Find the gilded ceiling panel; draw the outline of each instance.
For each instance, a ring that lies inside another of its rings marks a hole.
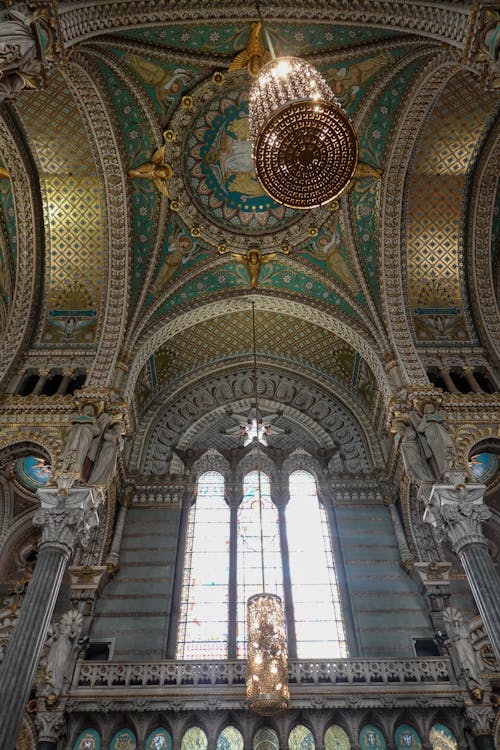
[[[45,344],[90,344],[95,340],[97,317],[101,303],[106,217],[106,212],[101,181],[86,133],[86,127],[75,101],[61,76],[54,73],[46,90],[38,91],[36,97],[29,93],[19,98],[17,108],[27,132],[31,147],[38,163],[44,215],[46,242],[46,303],[41,340]]]
[[[356,394],[369,408],[372,403],[376,392],[376,383],[373,374],[363,358],[347,344],[327,331],[294,318],[268,312],[256,311],[257,349],[259,358],[268,358],[278,361],[296,362],[342,383]],[[139,376],[136,391],[136,397],[139,410],[150,400],[156,391],[192,372],[200,367],[211,363],[228,364],[233,360],[249,359],[252,352],[252,343],[250,311],[246,310],[215,318],[202,322],[174,337],[157,351],[145,366]]]
[[[16,272],[17,240],[17,233],[14,203],[11,183],[7,171],[0,164],[0,225],[1,229],[0,248],[0,295],[2,307],[5,311],[10,307],[14,291]]]
[[[470,317],[463,272],[463,231],[464,217],[467,207],[464,201],[468,171],[472,168],[484,134],[495,111],[497,97],[481,90],[476,80],[467,72],[461,72],[450,81],[439,97],[425,128],[407,184],[408,190],[407,221],[406,227],[408,292],[416,338],[421,343],[445,344],[475,341],[475,335],[469,323]]]

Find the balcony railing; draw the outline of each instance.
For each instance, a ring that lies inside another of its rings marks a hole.
[[[244,661],[236,661],[190,662],[165,661],[150,663],[92,662],[79,661],[76,666],[71,693],[76,695],[88,692],[114,692],[124,688],[129,692],[137,688],[162,688],[162,692],[200,686],[245,686],[246,666]],[[343,689],[347,686],[367,687],[381,685],[415,686],[421,688],[426,685],[456,685],[449,660],[442,658],[400,660],[382,659],[341,659],[333,661],[293,661],[289,663],[289,684],[292,693],[301,686],[336,689]]]

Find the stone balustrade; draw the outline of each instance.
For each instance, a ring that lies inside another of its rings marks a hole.
[[[218,686],[244,686],[246,678],[246,662],[241,660],[230,661],[190,662],[163,661],[152,663],[123,663],[79,661],[76,666],[71,692],[73,696],[87,692],[113,692],[122,687],[132,692],[135,687],[161,687],[163,692],[169,689],[194,687],[207,685]],[[341,659],[334,661],[294,661],[289,663],[289,683],[292,694],[295,686],[307,685],[309,689],[313,686],[342,690],[348,685],[357,686],[371,686],[392,684],[422,686],[426,684],[451,686],[455,681],[449,660],[442,658],[400,660],[380,659]]]

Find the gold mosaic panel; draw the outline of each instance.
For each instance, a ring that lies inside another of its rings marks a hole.
[[[460,248],[462,227],[463,197],[466,175],[485,128],[494,110],[496,97],[481,90],[477,83],[468,72],[464,71],[452,79],[441,94],[427,123],[408,183],[408,202],[406,227],[408,291],[417,340],[423,341],[464,341],[470,339],[465,320],[460,275]]]
[[[27,132],[30,143],[40,166],[40,183],[43,201],[47,251],[46,274],[46,294],[49,317],[42,334],[42,341],[54,343],[58,341],[90,343],[95,339],[95,317],[73,318],[68,326],[51,314],[60,310],[99,310],[101,303],[106,214],[102,183],[86,134],[85,124],[62,76],[56,72],[51,78],[47,89],[36,93],[25,93],[17,103],[17,108]]]
[[[257,311],[256,316],[257,350],[271,355],[288,357],[309,364],[350,384],[355,356],[354,350],[345,343],[328,332],[299,320],[281,315]],[[252,351],[251,314],[249,310],[209,320],[176,336],[156,352],[155,360],[158,382],[162,384],[203,363]]]

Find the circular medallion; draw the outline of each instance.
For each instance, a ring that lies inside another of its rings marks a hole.
[[[173,165],[174,175],[171,193],[180,217],[191,231],[214,247],[224,245],[236,249],[246,249],[250,237],[264,250],[283,244],[296,244],[309,238],[311,218],[307,213],[278,203],[266,193],[257,176],[254,165],[248,117],[248,96],[250,80],[245,73],[234,73],[226,77],[222,84],[211,79],[191,91],[192,107],[180,104],[169,125],[174,137],[166,141],[165,161]],[[316,212],[313,223],[320,221]]]
[[[31,455],[18,458],[15,464],[15,473],[17,481],[27,490],[34,493],[40,488],[46,486],[49,481],[51,473],[51,467],[44,458],[38,456]]]
[[[284,205],[302,209],[319,207],[337,198],[352,180],[356,168],[358,150],[355,132],[347,116],[336,106],[329,102],[309,100],[298,100],[282,106],[267,120],[256,139],[254,153],[257,173],[260,181],[270,195]]]

